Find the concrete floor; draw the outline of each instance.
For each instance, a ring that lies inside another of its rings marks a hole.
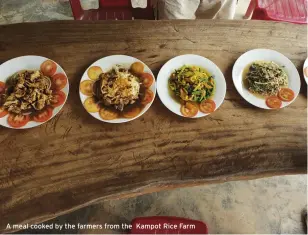
[[[281,176],[247,181],[229,182],[221,184],[184,188],[145,195],[129,199],[105,201],[99,204],[87,207],[45,223],[96,224],[111,224],[128,223],[135,217],[140,216],[163,215],[178,216],[201,220],[207,223],[210,233],[302,233],[307,231],[302,219],[302,212],[307,208],[307,175],[295,175],[293,176]],[[71,20],[72,16],[69,3],[65,0],[0,0],[0,24],[53,20]],[[21,231],[20,233],[117,233],[124,231],[111,230],[50,230],[44,231]],[[245,0],[239,0],[239,5],[235,18],[240,19],[244,13],[249,1]]]

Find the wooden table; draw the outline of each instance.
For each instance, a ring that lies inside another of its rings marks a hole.
[[[256,48],[269,48],[281,52],[293,61],[302,76],[302,68],[307,52],[307,27],[302,25],[256,21],[223,21],[199,20],[195,21],[140,21],[88,22],[64,21],[20,24],[0,26],[0,62],[22,55],[41,55],[57,61],[67,72],[71,86],[68,101],[61,112],[49,122],[39,127],[27,130],[15,130],[0,128],[1,151],[0,156],[0,230],[4,230],[7,224],[40,222],[103,199],[127,197],[169,188],[232,180],[253,178],[274,175],[306,172],[307,156],[306,116],[307,106],[306,85],[303,79],[300,94],[296,101],[286,108],[278,111],[269,111],[256,108],[245,101],[237,92],[233,84],[231,74],[233,64],[240,55],[248,50]],[[136,57],[148,64],[156,75],[165,62],[175,56],[189,53],[199,54],[212,60],[218,65],[224,74],[227,82],[227,94],[224,102],[218,110],[208,117],[195,120],[182,118],[170,112],[160,101],[158,96],[148,112],[137,120],[124,124],[116,125],[100,122],[89,115],[81,105],[78,93],[79,80],[87,67],[101,57],[116,54],[124,54]]]

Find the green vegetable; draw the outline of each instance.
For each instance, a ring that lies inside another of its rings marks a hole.
[[[179,96],[182,100],[187,101],[191,101],[200,103],[204,100],[208,99],[213,96],[215,89],[215,81],[213,76],[209,76],[206,70],[200,67],[194,66],[187,66],[185,65],[180,68],[174,71],[169,79],[169,88],[174,92],[176,96]]]

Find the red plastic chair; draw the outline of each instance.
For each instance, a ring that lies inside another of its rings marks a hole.
[[[155,19],[154,14],[153,7],[152,9],[150,0],[147,0],[147,8],[133,8],[131,4],[131,0],[99,0],[99,8],[97,9],[83,10],[81,6],[80,0],[70,0],[70,2],[73,14],[75,20],[123,20],[142,19],[146,19],[151,20]]]
[[[301,24],[307,24],[307,0],[251,0],[250,4],[245,15],[246,19],[252,15],[252,19],[260,20],[264,20],[281,21],[294,23]]]
[[[130,231],[130,234],[208,234],[208,229],[206,224],[201,221],[182,218],[178,217],[164,216],[154,216],[150,217],[142,217],[136,218],[131,222],[132,228]]]

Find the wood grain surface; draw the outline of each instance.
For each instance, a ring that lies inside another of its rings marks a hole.
[[[105,198],[116,198],[180,186],[264,176],[293,173],[305,173],[307,161],[307,104],[306,85],[302,76],[302,68],[307,52],[307,27],[303,25],[256,21],[216,21],[208,20],[182,21],[139,21],[89,22],[63,21],[40,23],[31,23],[0,26],[0,62],[24,55],[40,55],[53,59],[61,65],[68,75],[70,84],[70,93],[66,104],[61,112],[50,121],[39,127],[27,130],[14,130],[0,127],[1,148],[0,153],[0,231],[3,231],[8,223],[36,223]],[[207,57],[218,65],[224,74],[227,82],[227,91],[225,101],[217,111],[208,117],[192,120],[179,117],[163,106],[158,97],[148,112],[138,119],[131,122],[117,125],[100,122],[89,115],[81,105],[78,92],[79,81],[86,68],[97,59],[114,54],[123,54],[137,57],[146,63],[156,75],[163,64],[175,56],[189,53],[197,54]],[[237,92],[233,84],[231,74],[233,64],[242,53],[255,48],[268,48],[276,50],[287,56],[297,67],[301,75],[302,88],[296,101],[286,108],[276,111],[261,110],[246,102]]]

